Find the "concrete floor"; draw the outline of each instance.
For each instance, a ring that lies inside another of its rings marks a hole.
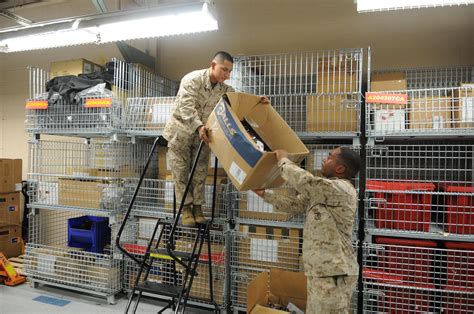
[[[124,313],[126,305],[127,299],[126,295],[119,295],[116,299],[116,304],[112,305],[107,304],[106,300],[67,290],[41,285],[37,288],[31,287],[29,283],[25,283],[16,287],[8,287],[0,284],[0,314],[20,314],[24,313],[33,314],[78,313],[96,314],[119,313]],[[140,303],[137,313],[156,313],[165,304],[156,300],[149,298],[145,298]],[[187,306],[186,313],[195,314],[212,313],[212,311],[198,309]],[[33,300],[39,297],[43,302]],[[173,313],[170,309],[164,313]],[[45,301],[50,301],[50,303],[43,303]]]

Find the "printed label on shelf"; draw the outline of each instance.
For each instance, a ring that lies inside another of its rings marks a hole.
[[[250,247],[250,257],[252,260],[256,260],[270,262],[278,262],[278,240],[256,239],[251,238]]]
[[[112,98],[87,98],[84,103],[84,107],[89,108],[107,108],[112,106]]]
[[[407,104],[408,94],[400,94],[384,93],[366,92],[366,103],[371,103],[392,104]]]
[[[26,104],[25,108],[31,110],[43,110],[48,109],[48,101],[46,100],[35,100],[33,101],[27,101]]]

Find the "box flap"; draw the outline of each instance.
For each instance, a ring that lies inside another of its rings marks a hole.
[[[290,301],[301,309],[306,309],[307,289],[307,285],[306,276],[301,272],[295,272],[287,271],[275,268],[270,269],[270,294],[274,296],[278,296],[279,300],[278,304],[282,304],[287,305]]]
[[[251,314],[287,314],[290,312],[274,309],[273,309],[257,304],[252,310],[250,313]]]
[[[232,108],[232,111],[236,114],[241,122],[247,114],[248,115],[251,110],[260,103],[261,97],[255,95],[243,93],[234,92],[230,92],[225,94],[226,95]]]
[[[249,283],[247,291],[247,313],[252,313],[251,311],[257,304],[261,304],[266,305],[267,303],[267,288],[268,284],[269,276],[268,272],[263,272],[258,275]]]

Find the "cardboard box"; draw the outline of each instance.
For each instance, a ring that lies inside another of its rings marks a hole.
[[[207,264],[198,264],[197,269],[196,267],[197,275],[194,277],[192,287],[190,293],[190,297],[205,300],[210,300],[211,294],[210,295],[209,278],[209,272]],[[225,282],[226,278],[224,268],[220,266],[213,266],[212,272],[213,294],[214,301],[218,304],[224,304],[224,292]]]
[[[371,79],[371,92],[386,91],[403,90],[407,90],[407,83],[405,75],[403,72],[387,72],[389,73],[372,74]]]
[[[291,214],[288,213],[275,211],[275,210],[272,204],[267,203],[260,197],[251,191],[246,192],[248,193],[243,194],[241,199],[239,203],[239,213],[238,211],[239,218],[255,219],[260,220],[287,221],[291,218]],[[276,194],[277,193],[288,194],[290,190],[283,188],[279,188],[274,190]]]
[[[21,192],[17,192],[13,193],[0,193],[0,225],[20,225],[22,220],[20,215],[21,211]]]
[[[102,70],[103,68],[102,66],[95,63],[91,61],[84,59],[77,59],[73,60],[58,61],[51,62],[50,67],[50,79],[60,76],[85,74],[90,73],[98,70]]]
[[[0,193],[7,193],[21,191],[22,185],[21,183],[22,179],[22,159],[6,159],[0,158]]]
[[[374,112],[374,130],[384,132],[395,132],[405,130],[405,109],[376,109]]]
[[[357,132],[358,126],[358,116],[359,114],[357,109],[359,105],[358,100],[352,98],[352,96],[336,95],[317,95],[313,96],[307,96],[307,132]]]
[[[89,180],[69,178],[59,178],[59,205],[67,206],[80,207],[99,209],[114,209],[120,205],[121,193],[123,189],[119,185],[118,183],[114,183],[108,180]]]
[[[459,128],[474,128],[474,93],[473,84],[462,84],[462,87],[467,87],[456,91],[454,95],[454,109],[453,113],[454,123],[454,127]]]
[[[289,159],[299,163],[309,152],[306,147],[283,119],[271,105],[261,104],[259,96],[242,93],[227,93],[218,103],[207,121],[206,125],[210,130],[210,148],[218,158],[235,187],[239,190],[248,190],[262,188],[272,188],[280,186],[285,181],[281,178],[274,150],[283,148],[289,152]],[[245,119],[253,129],[272,151],[263,152],[258,149],[257,145],[240,122]]]
[[[4,225],[0,227],[0,251],[4,253],[7,258],[15,257],[22,254],[22,246],[21,235],[22,231],[21,226],[15,225]]]
[[[328,94],[346,93],[350,94],[355,93],[359,90],[355,74],[348,72],[340,72],[336,70],[335,72],[321,72],[315,77],[316,83],[316,93],[319,94],[323,93]],[[353,71],[357,71],[354,68]]]
[[[254,314],[263,314],[290,313],[288,312],[267,308],[268,304],[280,304],[286,306],[291,302],[303,311],[306,309],[307,289],[307,279],[303,272],[294,272],[277,269],[270,269],[270,272],[262,272],[249,283],[247,294],[247,313]]]
[[[258,267],[262,268],[275,267],[297,270],[301,269],[300,260],[300,256],[302,249],[302,229],[296,229],[271,227],[248,225],[240,225],[241,237],[237,243],[238,249],[238,260],[240,265],[244,267]]]
[[[409,110],[409,129],[442,129],[451,128],[452,116],[452,98],[448,97],[429,97],[425,98],[412,98]]]

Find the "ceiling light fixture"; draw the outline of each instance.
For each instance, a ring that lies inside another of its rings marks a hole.
[[[0,30],[0,52],[13,52],[43,49],[95,43],[96,44],[108,43],[118,41],[168,36],[217,30],[218,22],[211,12],[213,8],[209,2],[200,0],[172,5],[159,6],[150,10],[150,8],[130,11],[122,11],[36,23],[30,25]]]
[[[355,0],[357,4],[357,10],[359,13],[366,12],[374,12],[392,10],[411,9],[418,8],[422,8],[444,6],[466,5],[473,4],[474,0],[455,1],[453,0]]]

